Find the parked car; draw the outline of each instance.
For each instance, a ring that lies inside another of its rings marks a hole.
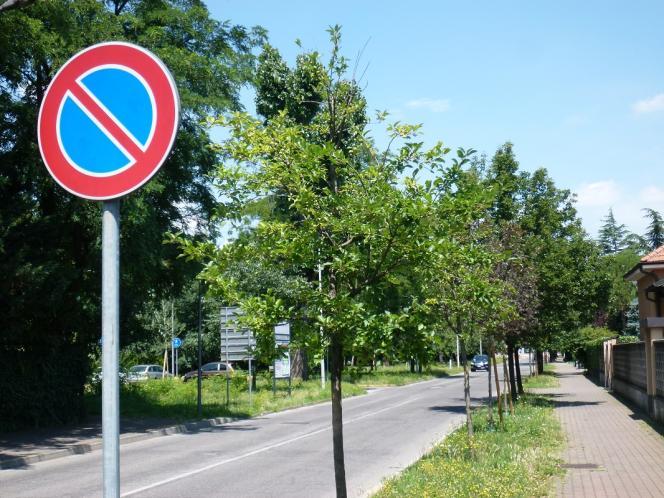
[[[103,373],[101,369],[97,369],[97,370],[91,377],[91,381],[93,384],[102,383]],[[120,371],[118,374],[120,383],[124,383],[127,382],[128,378],[127,373]]]
[[[232,366],[222,362],[212,362],[206,364],[201,367],[201,370],[203,378],[219,375],[225,375],[228,368],[229,374],[232,374],[234,370]],[[197,378],[198,374],[198,369],[186,373],[181,379],[185,382],[193,378]]]
[[[163,368],[158,365],[151,365],[146,364],[142,365],[135,365],[129,369],[127,380],[131,382],[153,379],[160,379],[164,377],[171,377],[171,373],[163,373]]]
[[[489,363],[487,355],[475,355],[471,361],[471,371],[484,370],[489,371]]]

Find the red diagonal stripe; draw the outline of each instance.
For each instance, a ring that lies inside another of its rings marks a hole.
[[[104,109],[99,106],[77,82],[70,88],[71,93],[76,97],[81,104],[104,128],[131,156],[137,163],[144,154],[144,153],[130,137],[111,118]]]

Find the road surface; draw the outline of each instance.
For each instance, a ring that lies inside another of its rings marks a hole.
[[[178,434],[132,443],[121,447],[121,496],[146,497],[331,497],[335,495],[332,460],[331,411],[329,402],[227,424],[191,434]],[[397,473],[416,460],[464,420],[463,376],[455,376],[398,387],[375,389],[366,395],[344,400],[343,404],[346,469],[349,497],[365,496],[378,488],[383,479]],[[0,497],[101,497],[101,450],[92,452],[34,464],[25,468],[0,470]],[[471,373],[471,392],[476,403],[487,394],[487,373]]]

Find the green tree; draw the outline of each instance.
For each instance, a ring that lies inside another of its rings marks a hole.
[[[0,14],[0,223],[0,270],[4,276],[0,284],[0,303],[5,311],[0,323],[0,386],[7,401],[0,406],[0,419],[5,427],[69,422],[83,415],[82,395],[89,351],[94,348],[99,336],[100,250],[100,213],[98,204],[75,198],[55,184],[42,164],[35,142],[36,117],[42,97],[55,71],[74,53],[91,44],[108,40],[125,40],[142,45],[156,53],[174,73],[181,99],[181,124],[173,152],[151,182],[122,201],[122,339],[124,346],[147,333],[137,319],[147,300],[157,301],[179,289],[200,267],[178,260],[177,248],[162,244],[165,232],[186,229],[191,235],[212,230],[207,222],[215,201],[207,177],[217,160],[202,120],[209,115],[239,108],[239,89],[252,78],[254,59],[252,48],[263,40],[263,32],[212,20],[201,1],[133,1],[53,0]],[[9,381],[19,376],[22,383]]]
[[[324,269],[321,292],[316,281],[308,281],[308,308],[298,311],[321,326],[330,354],[334,462],[337,496],[346,496],[341,394],[341,378],[345,353],[357,334],[366,329],[367,323],[380,324],[371,294],[375,288],[397,280],[428,257],[430,227],[437,223],[439,212],[433,210],[431,200],[434,181],[420,185],[410,176],[423,167],[439,172],[448,149],[439,144],[426,151],[414,138],[418,127],[397,124],[389,128],[392,140],[403,140],[404,145],[392,153],[377,153],[365,135],[365,104],[354,81],[346,79],[347,61],[339,54],[339,29],[330,30],[333,46],[320,110],[308,125],[300,123],[284,109],[267,121],[256,120],[245,114],[237,114],[218,121],[228,128],[231,137],[220,146],[226,162],[218,167],[214,183],[224,195],[221,210],[227,219],[242,219],[246,205],[281,194],[289,206],[288,216],[260,218],[252,229],[252,237],[218,248],[211,242],[200,244],[184,243],[185,254],[208,263],[203,275],[217,294],[237,298],[242,304],[250,306],[258,326],[256,332],[269,336],[276,320],[289,318],[294,311],[268,291],[252,297],[243,296],[234,280],[225,278],[227,268],[234,262],[257,258],[284,272],[314,268],[321,261]],[[437,181],[454,183],[454,174]]]
[[[624,224],[618,224],[615,219],[612,209],[609,209],[609,212],[606,217],[602,220],[604,224],[600,229],[599,234],[599,242],[605,255],[615,253],[624,248],[625,244],[625,239],[628,233],[628,232]]]
[[[516,159],[513,149],[513,144],[507,142],[497,150],[492,159],[488,173],[487,183],[495,190],[495,197],[490,212],[492,220],[499,225],[504,222],[511,222],[517,219],[523,206],[520,196],[523,192],[522,184],[524,180],[523,175],[518,174],[519,164]]]
[[[646,213],[645,218],[649,220],[649,223],[645,237],[649,246],[650,250],[654,250],[664,244],[664,221],[660,213],[653,209],[646,208],[642,210]]]
[[[613,254],[609,254],[602,257],[602,272],[605,274],[608,281],[608,298],[606,306],[607,325],[610,329],[622,334],[626,330],[628,318],[627,314],[632,302],[636,297],[636,289],[633,283],[625,281],[624,275],[639,262],[640,256],[631,249],[625,249],[621,251]]]

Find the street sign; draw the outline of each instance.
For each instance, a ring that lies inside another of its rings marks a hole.
[[[89,47],[76,54],[63,65],[52,80],[43,98],[38,121],[38,141],[41,154],[49,172],[62,187],[77,196],[95,200],[106,200],[121,197],[140,187],[154,175],[166,158],[174,142],[179,118],[179,99],[174,80],[165,65],[153,54],[143,48],[125,42],[108,42]]]
[[[140,187],[154,175],[166,158],[174,142],[179,120],[179,100],[175,83],[167,68],[155,55],[140,47],[125,42],[108,42],[89,47],[76,54],[61,67],[47,88],[39,111],[37,137],[41,154],[48,171],[59,184],[74,195],[93,200],[103,200],[102,219],[102,371],[107,372],[102,379],[102,424],[103,498],[120,497],[119,408],[119,385],[117,375],[119,369],[120,197]]]
[[[231,307],[222,307],[220,311],[220,356],[221,360],[232,361],[243,361],[253,359],[253,350],[256,345],[256,339],[251,330],[244,328],[239,328],[237,320],[242,313],[241,309],[235,305]]]
[[[180,348],[182,344],[182,340],[181,339],[176,337],[172,339],[172,344],[173,348]]]
[[[290,341],[290,323],[282,323],[278,324],[274,327],[275,339],[275,343],[278,347],[280,345],[284,346],[289,345]]]
[[[284,378],[290,378],[290,355],[288,352],[284,358],[276,359],[274,362],[274,375],[275,379]]]

